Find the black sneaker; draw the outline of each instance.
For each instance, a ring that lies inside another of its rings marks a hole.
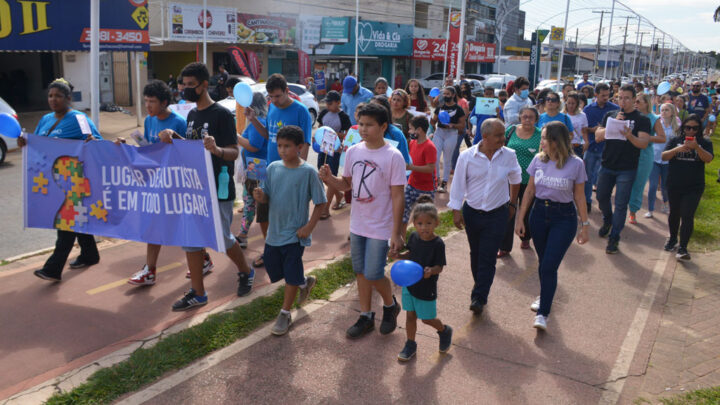
[[[396,300],[394,296],[393,297],[394,306],[388,307],[383,306],[383,316],[379,331],[384,335],[391,333],[396,329],[397,323],[397,318],[401,310],[400,304]]]
[[[607,245],[606,249],[606,253],[609,254],[615,254],[619,252],[618,248],[619,240],[617,239],[610,238]]]
[[[207,304],[208,300],[207,293],[203,296],[197,295],[193,289],[190,289],[183,298],[175,302],[172,306],[172,311],[178,312],[179,311],[186,311],[192,308],[199,306],[203,306]]]
[[[600,228],[598,232],[598,235],[602,238],[606,237],[609,233],[612,227],[612,225],[610,224],[603,224]]]
[[[481,315],[484,309],[484,305],[479,302],[481,301],[477,300],[472,300],[471,304],[469,308],[474,314],[474,315],[479,316]]]
[[[439,337],[439,351],[442,353],[446,353],[449,349],[452,343],[452,339],[453,329],[449,325],[445,325],[445,329],[442,331],[438,331],[437,333]]]
[[[677,240],[675,239],[669,238],[666,243],[664,247],[664,250],[670,252],[675,250],[677,246]]]
[[[251,292],[255,274],[254,268],[250,267],[250,273],[238,272],[238,281],[237,296],[241,297],[247,295]]]
[[[376,313],[372,312],[370,317],[365,316],[361,315],[356,323],[348,329],[346,333],[348,338],[355,339],[360,338],[374,329],[375,325],[374,320],[375,314]]]
[[[38,269],[40,270],[35,270],[33,274],[37,277],[46,280],[50,281],[59,282],[61,281],[61,277],[48,274],[44,269]]]
[[[408,361],[415,356],[417,349],[417,343],[411,340],[407,340],[403,349],[398,356],[398,360],[404,362]]]
[[[682,247],[679,247],[675,257],[678,260],[688,261],[692,259],[686,248]]]

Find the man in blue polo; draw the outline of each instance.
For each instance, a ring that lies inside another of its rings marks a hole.
[[[355,119],[355,111],[358,104],[368,102],[373,97],[373,93],[369,90],[361,86],[360,85],[355,77],[348,75],[343,81],[343,93],[341,99],[341,109],[349,115],[352,125],[356,125],[357,123]]]
[[[584,108],[583,112],[586,114],[588,122],[588,132],[589,145],[587,150],[584,155],[584,160],[587,177],[585,184],[585,195],[587,204],[588,214],[590,213],[592,205],[592,195],[593,187],[597,182],[597,176],[601,165],[601,161],[604,148],[604,142],[595,142],[595,132],[606,114],[611,111],[618,110],[619,106],[613,103],[609,102],[610,89],[608,84],[600,83],[595,86],[596,101]]]

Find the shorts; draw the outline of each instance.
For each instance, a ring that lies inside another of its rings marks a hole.
[[[351,257],[353,270],[357,274],[361,274],[367,279],[371,281],[382,280],[385,276],[385,269],[389,247],[388,240],[382,240],[369,238],[350,233],[350,239]]]
[[[235,244],[236,240],[230,229],[233,216],[233,207],[234,201],[219,201],[219,211],[221,219],[221,227],[226,251],[230,249]],[[186,252],[195,252],[203,250],[205,247],[182,247],[182,250]]]
[[[409,312],[415,312],[418,318],[422,320],[431,320],[437,318],[436,300],[429,301],[420,299],[413,296],[406,287],[402,287],[402,305],[403,309]]]
[[[298,286],[305,284],[304,269],[302,259],[304,248],[299,242],[290,244],[281,246],[273,246],[265,244],[263,255],[266,271],[272,283],[279,281],[284,279],[287,285]]]
[[[417,189],[408,184],[407,184],[405,188],[405,208],[403,216],[402,222],[406,224],[409,223],[409,220],[411,213],[413,207],[418,198],[422,195],[428,195],[434,199],[434,191],[425,191]]]
[[[269,204],[265,203],[256,202],[256,207],[255,218],[256,222],[260,223],[264,223],[268,222],[269,218]],[[260,183],[256,180],[248,179],[245,182],[245,188],[248,194],[252,196],[253,191]]]
[[[328,164],[332,174],[336,177],[338,175],[340,159],[340,153],[336,152],[333,156],[329,156],[324,153],[320,152],[317,159],[317,165],[318,171],[324,164]]]

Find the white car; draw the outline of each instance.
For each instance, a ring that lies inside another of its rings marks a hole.
[[[434,73],[424,78],[419,80],[419,82],[425,90],[427,92],[434,87],[441,89],[443,87],[444,83],[443,73]]]
[[[0,164],[4,163],[10,144],[13,148],[17,146],[17,140],[12,138],[7,137],[3,135],[0,135]],[[18,117],[16,111],[7,103],[0,97],[0,113],[7,113],[11,115],[17,119]]]
[[[484,88],[490,87],[494,89],[496,98],[501,90],[506,90],[508,83],[517,79],[517,77],[513,75],[505,74],[495,74],[491,75],[488,75],[486,80],[484,83]]]
[[[299,97],[300,101],[307,107],[312,117],[312,123],[315,125],[319,111],[319,106],[314,95],[308,91],[304,85],[292,83],[288,83],[288,89]],[[257,83],[250,86],[254,92],[260,92],[267,98],[266,83]]]

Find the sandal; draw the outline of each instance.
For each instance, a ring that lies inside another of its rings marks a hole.
[[[256,268],[259,267],[264,267],[264,255],[261,254],[259,257],[252,262],[252,266]]]
[[[333,210],[339,210],[345,207],[346,206],[346,202],[345,201],[341,201],[332,207]]]
[[[322,213],[319,218],[321,220],[326,220],[330,218],[332,216],[328,213]]]

